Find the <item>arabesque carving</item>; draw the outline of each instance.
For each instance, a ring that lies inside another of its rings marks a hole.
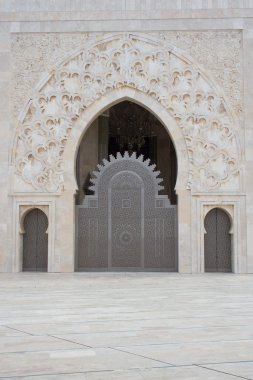
[[[35,94],[19,127],[15,160],[16,172],[27,183],[32,185],[37,191],[52,192],[58,191],[64,182],[62,167],[64,148],[71,132],[74,123],[85,109],[98,99],[117,88],[130,87],[145,93],[158,101],[174,119],[184,135],[190,161],[189,187],[199,191],[218,189],[224,186],[234,188],[234,179],[238,174],[240,151],[234,130],[233,121],[223,98],[214,84],[202,74],[196,65],[176,52],[173,48],[169,49],[155,40],[132,34],[122,34],[85,46],[54,69]]]

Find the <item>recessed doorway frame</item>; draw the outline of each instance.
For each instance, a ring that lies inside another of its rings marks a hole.
[[[69,139],[66,146],[63,157],[64,164],[65,191],[57,201],[66,207],[66,201],[70,208],[70,198],[72,205],[71,216],[73,219],[73,227],[68,230],[68,244],[66,244],[66,233],[57,240],[61,242],[61,238],[65,240],[64,250],[68,250],[68,252],[74,252],[75,240],[75,207],[73,199],[78,188],[76,178],[76,159],[80,143],[87,130],[98,116],[113,105],[123,101],[128,100],[136,103],[143,107],[153,114],[160,121],[167,131],[174,145],[176,153],[178,166],[178,175],[175,190],[178,197],[178,235],[179,245],[178,250],[179,254],[178,263],[178,270],[182,273],[191,273],[192,269],[191,250],[191,224],[190,220],[191,196],[191,191],[188,186],[189,172],[189,160],[185,140],[183,133],[174,120],[167,111],[158,101],[144,93],[127,87],[115,89],[92,104],[81,114],[73,129],[74,130]],[[72,259],[72,267],[74,271],[74,253]],[[62,207],[57,206],[60,212]],[[63,214],[60,218],[64,218]]]
[[[23,268],[23,242],[24,226],[23,224],[25,216],[32,210],[36,208],[44,212],[48,219],[48,226],[47,230],[48,238],[48,265],[47,272],[55,272],[55,262],[57,259],[55,255],[55,205],[56,197],[52,196],[50,200],[46,199],[45,201],[41,195],[40,199],[28,195],[29,196],[21,196],[17,199],[16,197],[13,209],[13,216],[14,220],[17,220],[17,223],[12,226],[13,232],[13,249],[12,272],[22,272]],[[34,202],[30,199],[34,198]]]
[[[192,216],[192,234],[197,235],[196,244],[193,244],[193,264],[192,273],[205,273],[204,259],[204,238],[206,231],[205,232],[204,222],[205,218],[209,211],[215,208],[219,208],[226,212],[230,216],[231,226],[230,230],[231,238],[231,255],[232,273],[245,273],[247,265],[246,246],[246,230],[243,222],[244,220],[243,216],[245,212],[245,196],[243,195],[239,196],[231,193],[223,195],[217,194],[207,195],[195,194],[193,197]]]
[[[78,177],[80,175],[79,168],[79,150],[84,142],[85,138],[87,132],[89,132],[89,139],[90,139],[90,130],[95,127],[95,132],[98,124],[98,120],[101,115],[107,115],[109,118],[110,110],[111,108],[128,102],[129,101],[135,104],[143,110],[150,114],[156,119],[159,124],[159,128],[163,129],[164,131],[167,135],[166,139],[170,140],[170,143],[173,144],[173,151],[175,150],[175,146],[170,134],[167,129],[163,122],[158,118],[156,114],[143,104],[128,98],[122,98],[124,99],[119,99],[111,105],[109,105],[106,109],[101,111],[96,118],[91,121],[89,127],[85,131],[80,140],[79,144],[77,148],[76,161],[76,172],[75,174],[76,184],[82,185]],[[79,230],[78,223],[78,218],[75,213],[75,234],[76,238],[75,243],[75,271],[81,271],[77,264],[78,260],[78,255],[77,253],[78,249],[78,245],[77,230]],[[119,268],[115,269],[110,267],[110,264],[109,269],[105,269],[97,268],[98,271],[103,270],[107,270],[111,271],[118,270],[124,271],[124,268]],[[134,270],[143,271],[149,271],[150,269],[139,268]],[[93,139],[97,138],[99,144],[99,132],[96,136],[96,131]],[[176,249],[176,260],[178,264],[178,248],[178,246]],[[166,271],[165,267],[164,270],[160,269],[151,269],[153,270],[162,271]],[[103,165],[103,161],[97,162],[98,165]],[[89,268],[85,269],[83,267],[82,271],[89,271]],[[178,238],[178,228],[176,228],[176,235]],[[97,170],[95,163],[93,169],[93,170]],[[91,271],[96,271],[96,269],[92,267]],[[100,150],[98,146],[98,158]],[[175,271],[178,271],[178,265],[175,267],[177,267]],[[104,157],[105,160],[109,159],[108,157]],[[177,160],[176,153],[175,154],[175,160]],[[155,170],[159,170],[158,165]],[[89,140],[89,144],[94,144],[90,142],[92,141]],[[85,163],[84,158],[81,162]],[[144,259],[144,251],[143,253],[143,261]],[[76,203],[80,205],[81,208],[81,203]],[[162,174],[160,178],[163,178]],[[176,218],[177,222],[178,220],[177,216]],[[110,254],[109,256],[109,262],[110,260]],[[128,267],[126,270],[130,270]],[[89,155],[87,159],[89,160]]]

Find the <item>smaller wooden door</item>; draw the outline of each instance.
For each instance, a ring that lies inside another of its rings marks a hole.
[[[23,239],[23,271],[35,271],[46,272],[48,265],[48,236],[46,232],[48,225],[48,221],[47,217],[44,212],[38,209],[34,209],[26,215],[24,222],[24,229],[25,231]]]
[[[206,232],[204,240],[205,272],[232,272],[231,257],[231,236],[229,232],[231,225],[229,217],[226,212],[218,208],[214,208],[208,213],[205,218],[204,224]]]

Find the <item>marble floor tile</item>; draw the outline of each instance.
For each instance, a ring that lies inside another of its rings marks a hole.
[[[14,327],[14,326],[11,328],[4,326],[0,326],[0,339],[4,338],[2,337],[21,336],[27,336],[27,333],[22,331],[19,331],[19,329]]]
[[[180,365],[216,363],[248,361],[253,361],[253,340],[221,341],[214,342],[187,343],[177,344],[159,344],[140,346],[131,346],[115,347],[125,352],[129,352],[165,362],[174,365]]]
[[[236,376],[243,377],[250,380],[253,380],[253,359],[251,362],[247,362],[229,363],[214,364],[210,365],[205,365],[205,368],[209,368],[214,370],[216,371],[220,371],[226,373],[232,374]]]
[[[68,341],[49,336],[31,336],[25,335],[27,336],[3,337],[0,338],[0,354],[6,353],[17,352],[28,352],[50,350],[73,349],[80,348],[80,345],[73,342]]]
[[[182,275],[174,273],[84,273],[62,274],[34,273],[19,273],[15,274],[0,274],[0,379],[56,380],[60,379],[109,380],[171,380],[232,380],[239,377],[252,380],[253,344],[253,276],[228,274]]]
[[[246,340],[253,339],[253,326],[245,328],[245,326],[232,326],[234,327],[202,328],[163,329],[156,330],[148,329],[138,331],[108,332],[71,334],[55,335],[57,337],[86,345],[92,347],[123,346],[134,345],[145,345],[181,343],[204,342],[216,342],[225,341]]]
[[[81,322],[67,321],[69,322],[59,321],[56,323],[22,323],[24,324],[14,323],[11,324],[12,328],[34,335],[76,334],[93,333],[100,333],[126,331],[133,331],[172,330],[181,329],[179,330],[195,329],[199,329],[203,328],[208,330],[223,327],[228,331],[235,328],[241,328],[244,333],[247,330],[252,331],[253,327],[253,317],[243,318],[240,316],[230,316],[229,318],[225,317],[195,318],[182,318],[165,318],[145,319],[117,320],[113,319],[104,321],[91,321]],[[0,337],[1,335],[1,328],[0,330]]]
[[[120,351],[113,350],[109,348],[101,348],[96,349],[81,349],[44,351],[7,354],[0,355],[1,364],[0,367],[0,377],[21,375],[23,376],[44,374],[50,374],[93,371],[105,371],[118,369],[143,368],[147,368],[167,366],[165,363],[140,356],[127,353]]]
[[[235,380],[239,377],[220,372],[192,366],[188,367],[155,368],[139,370],[141,369],[136,369],[121,371],[122,370],[77,373],[73,373],[53,375],[31,376],[26,376],[22,379],[31,380]],[[23,378],[17,377],[13,377],[9,378],[2,378],[0,379],[18,380]]]

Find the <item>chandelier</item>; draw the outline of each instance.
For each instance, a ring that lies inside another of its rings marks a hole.
[[[143,146],[145,145],[147,138],[151,139],[155,137],[155,127],[157,123],[156,118],[152,114],[136,104],[131,102],[123,102],[113,107],[110,111],[110,121],[109,130],[110,135],[115,137],[120,151],[126,150],[130,152],[136,151],[140,151]]]

